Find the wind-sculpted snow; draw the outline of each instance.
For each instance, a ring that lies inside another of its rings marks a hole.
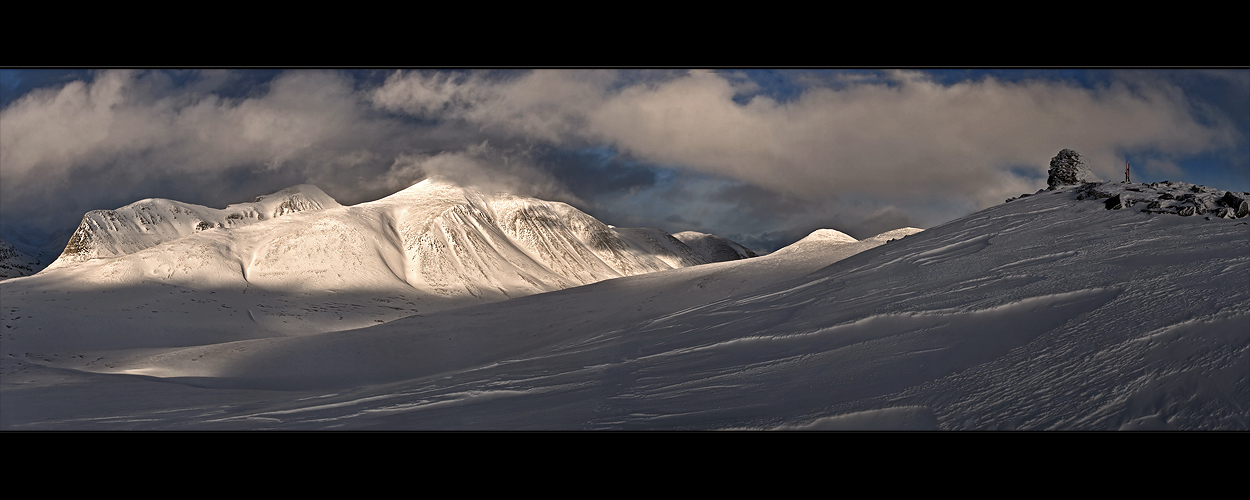
[[[856,242],[825,232],[767,256],[636,275],[505,301],[399,318],[367,328],[283,337],[241,327],[229,341],[160,346],[111,330],[78,294],[21,287],[30,277],[4,281],[3,426],[8,429],[742,429],[799,430],[1249,429],[1250,425],[1250,234],[1244,220],[1190,217],[1122,210],[1076,199],[1082,187],[1070,187],[1022,198],[925,231],[901,230]],[[159,319],[181,296],[206,301],[172,307],[171,313],[247,324],[237,310],[243,296],[172,290],[125,308]],[[284,314],[315,307],[323,318],[349,308],[325,305],[330,297],[289,298],[284,305],[262,294],[266,305]],[[480,221],[498,221],[501,213],[487,203],[459,214]],[[54,326],[62,312],[88,312],[96,318],[68,327]],[[188,320],[170,319],[152,324],[185,325]],[[415,307],[391,298],[393,307]]]

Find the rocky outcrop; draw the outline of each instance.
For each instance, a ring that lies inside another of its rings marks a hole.
[[[1250,203],[1244,195],[1239,196],[1230,191],[1220,198],[1220,202],[1226,206],[1234,215],[1237,218],[1245,217],[1250,214]]]
[[[1117,210],[1126,208],[1132,204],[1123,194],[1118,194],[1108,199],[1105,203],[1105,207],[1110,210]]]
[[[1101,180],[1094,175],[1079,153],[1070,149],[1064,149],[1051,159],[1047,182],[1050,190],[1069,185],[1077,185],[1088,182],[1097,182]]]
[[[1240,218],[1250,216],[1250,194],[1219,190],[1205,186],[1180,182],[1165,181],[1144,184],[1126,183],[1086,183],[1076,190],[1076,199],[1105,199],[1104,205],[1107,210],[1127,209],[1139,202],[1148,203],[1142,212],[1175,215],[1186,217],[1201,216],[1208,218]]]

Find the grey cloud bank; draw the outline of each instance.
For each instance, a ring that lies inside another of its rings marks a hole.
[[[538,70],[474,72],[396,71],[381,78],[343,71],[285,71],[244,93],[222,91],[239,72],[201,72],[177,82],[161,71],[100,71],[91,78],[36,89],[11,101],[0,113],[0,219],[4,230],[50,233],[74,226],[85,211],[119,206],[150,196],[220,206],[299,183],[314,183],[346,205],[379,198],[435,173],[467,184],[571,202],[595,214],[648,214],[640,221],[672,232],[690,229],[709,231],[743,241],[768,232],[796,239],[817,226],[863,227],[860,237],[889,229],[891,224],[932,225],[1045,186],[1047,162],[1062,148],[1079,150],[1098,176],[1115,179],[1127,154],[1147,155],[1139,164],[1147,175],[1185,177],[1184,159],[1195,155],[1222,156],[1237,165],[1248,140],[1233,111],[1199,103],[1172,79],[1144,77],[1087,85],[1060,79],[1007,80],[988,76],[948,83],[916,71],[878,72],[825,84],[800,71],[792,75],[801,88],[789,95],[773,95],[747,72]],[[586,189],[614,165],[629,164],[633,174],[612,179],[613,191]],[[578,167],[567,151],[601,150],[610,160]],[[1246,71],[1218,72],[1239,85]],[[675,190],[703,197],[664,197]],[[694,216],[721,207],[724,215]],[[681,227],[697,221],[706,227]]]

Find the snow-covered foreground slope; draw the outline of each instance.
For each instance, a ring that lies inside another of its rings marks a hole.
[[[108,341],[86,342],[101,326],[39,334],[41,320],[11,309],[5,285],[2,425],[7,429],[1242,429],[1250,428],[1250,234],[1245,221],[1106,209],[1102,201],[1078,200],[1075,187],[1023,198],[904,238],[907,230],[856,243],[820,231],[793,248],[758,258],[644,274],[501,302],[405,318],[365,329],[200,345],[108,347]],[[166,321],[171,329],[219,317],[205,308]],[[56,304],[57,291],[38,298]]]

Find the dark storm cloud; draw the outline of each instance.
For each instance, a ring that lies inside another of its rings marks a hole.
[[[548,147],[536,152],[536,161],[554,177],[559,179],[575,194],[584,199],[593,199],[605,194],[623,191],[651,188],[657,183],[656,169],[652,166],[633,161],[608,148],[562,149]]]

